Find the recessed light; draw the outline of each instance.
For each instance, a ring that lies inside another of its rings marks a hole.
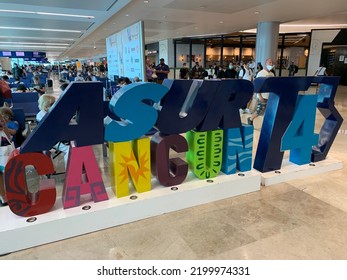
[[[220,25],[221,24],[225,23],[223,21],[219,21]]]
[[[256,11],[253,13],[257,15],[261,13],[259,11]]]
[[[129,14],[124,15],[127,17],[129,17]]]
[[[144,3],[148,4],[150,2],[148,0],[144,0]]]

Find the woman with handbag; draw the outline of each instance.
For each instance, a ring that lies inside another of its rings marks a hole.
[[[0,144],[0,199],[0,206],[7,206],[7,201],[3,177],[3,172],[9,157],[12,152],[15,148],[14,144],[12,141],[13,136],[16,134],[19,128],[19,123],[12,121],[13,113],[11,109],[7,107],[0,107],[0,137],[1,135]]]

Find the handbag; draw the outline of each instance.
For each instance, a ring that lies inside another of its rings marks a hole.
[[[9,139],[4,131],[0,131],[0,137],[3,138],[3,137],[7,140],[9,144],[8,145],[0,146],[0,172],[3,172],[10,156],[11,154],[15,149],[14,143],[11,141]]]
[[[12,97],[12,95],[10,87],[4,80],[0,80],[0,92],[1,96],[5,99],[11,99]]]

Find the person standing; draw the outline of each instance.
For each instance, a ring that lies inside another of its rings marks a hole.
[[[163,80],[168,78],[168,74],[170,71],[169,66],[165,64],[165,61],[163,57],[162,59],[161,57],[160,62],[156,67],[155,70],[157,77],[157,82],[158,84],[162,84]]]
[[[320,66],[317,70],[315,74],[315,76],[327,76],[326,68],[324,64],[320,64]]]
[[[293,61],[290,63],[289,69],[288,67],[289,72],[289,76],[294,76],[296,72],[297,74],[298,70],[298,66],[295,65]]]
[[[183,63],[183,65],[181,69],[180,68],[180,73],[179,75],[180,79],[188,79],[188,76],[189,70],[186,63]]]
[[[14,63],[12,70],[12,74],[14,79],[18,78],[18,79],[22,77],[22,69],[20,68],[19,67],[17,63]]]
[[[247,121],[249,125],[253,125],[253,120],[259,116],[264,114],[269,96],[269,95],[268,91],[267,93],[257,93],[256,95],[257,101],[257,105],[256,110],[252,115],[252,116],[247,119]],[[273,60],[271,58],[267,58],[265,63],[265,67],[260,71],[258,73],[256,77],[256,78],[263,77],[274,77],[274,75],[272,71],[274,66]]]
[[[151,64],[149,59],[146,59],[146,63],[145,67],[146,71],[146,78],[147,82],[153,82],[153,76],[152,78],[153,72],[154,72]]]
[[[191,71],[190,77],[192,78],[190,79],[201,79],[203,78],[203,74],[204,70],[202,66],[200,66],[198,61],[197,60],[194,66]]]

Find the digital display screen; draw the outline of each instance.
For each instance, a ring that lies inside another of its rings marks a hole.
[[[108,73],[110,80],[115,76],[123,77],[127,77],[131,79],[138,77],[144,82],[144,49],[143,34],[144,30],[142,20],[106,38],[106,43],[108,66]]]
[[[19,56],[23,56],[23,58],[25,54],[23,53],[25,52],[15,52],[17,57]]]
[[[42,58],[46,57],[46,53],[44,52],[33,52],[33,55],[31,56],[38,58]]]
[[[11,52],[5,51],[3,51],[2,54],[4,56],[11,56]]]

